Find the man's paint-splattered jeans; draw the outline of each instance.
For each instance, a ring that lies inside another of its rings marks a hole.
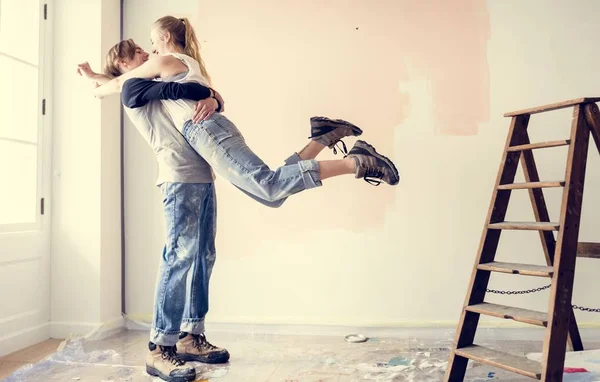
[[[159,345],[171,346],[177,343],[180,331],[197,334],[204,333],[204,319],[208,310],[209,282],[215,259],[216,213],[217,215],[215,189],[213,183],[200,184],[186,183],[164,183],[161,187],[165,212],[167,237],[159,267],[156,286],[155,305],[153,323],[150,335],[150,341]]]

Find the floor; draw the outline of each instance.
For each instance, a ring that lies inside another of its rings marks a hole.
[[[26,365],[39,362],[40,361],[56,352],[58,347],[62,341],[61,339],[49,339],[41,343],[37,344],[0,358],[0,379],[4,379],[11,375],[18,369]]]
[[[288,382],[321,381],[410,381],[437,382],[442,380],[447,365],[448,351],[452,339],[422,341],[415,338],[372,338],[363,343],[348,343],[341,337],[220,332],[214,332],[208,339],[217,345],[229,348],[232,356],[229,364],[216,366],[195,364],[199,381],[229,382],[252,381],[284,381]],[[147,331],[127,331],[101,341],[72,340],[60,351],[40,361],[41,354],[58,346],[56,341],[42,343],[38,349],[30,348],[10,356],[5,362],[40,362],[24,367],[5,380],[10,382],[19,381],[157,381],[146,374],[144,367],[147,339]],[[531,380],[504,371],[486,366],[470,364],[465,381],[480,382],[493,380],[518,382]],[[542,343],[533,341],[502,340],[486,344],[516,354],[524,354],[540,351]],[[600,349],[600,342],[586,342],[587,348]],[[572,379],[580,382],[584,379]]]

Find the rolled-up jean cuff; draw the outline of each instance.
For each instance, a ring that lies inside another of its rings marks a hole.
[[[292,155],[285,160],[285,164],[288,165],[295,164],[301,161],[302,160],[300,157],[297,153],[293,153]]]
[[[155,344],[162,346],[175,346],[178,341],[180,332],[165,332],[155,328],[152,328],[150,334],[150,341]]]
[[[320,178],[320,170],[318,162],[315,160],[304,160],[298,162],[299,167],[301,172],[305,187],[307,189],[323,186]]]
[[[203,334],[205,331],[205,323],[204,319],[182,319],[181,328],[181,332],[189,333],[194,334]]]

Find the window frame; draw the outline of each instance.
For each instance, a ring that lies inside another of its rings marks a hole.
[[[44,218],[48,213],[48,201],[45,195],[49,195],[50,185],[49,174],[51,170],[51,119],[48,96],[51,90],[51,74],[52,70],[51,61],[52,44],[51,33],[51,26],[48,19],[48,10],[52,0],[37,0],[39,9],[38,48],[38,60],[37,64],[38,72],[38,100],[36,109],[37,117],[37,142],[32,142],[0,137],[0,140],[16,142],[26,145],[37,145],[36,165],[37,163],[36,175],[35,222],[0,224],[0,235],[17,234],[29,232],[36,233],[44,230]],[[0,55],[30,65],[34,64],[0,51]]]

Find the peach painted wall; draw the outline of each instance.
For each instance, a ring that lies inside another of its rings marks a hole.
[[[217,181],[219,209],[218,256],[211,286],[211,322],[299,323],[357,325],[454,325],[462,305],[493,186],[509,121],[501,115],[510,110],[600,93],[600,80],[592,74],[599,55],[593,50],[600,27],[592,15],[600,12],[600,3],[582,0],[576,9],[561,1],[433,1],[368,0],[290,1],[263,0],[252,2],[239,0],[183,2],[125,0],[125,34],[149,50],[148,35],[152,21],[167,13],[191,18],[201,39],[203,56],[216,86],[227,100],[227,114],[243,132],[251,148],[274,167],[307,142],[310,116],[321,115],[347,119],[364,128],[363,138],[395,161],[402,177],[399,187],[374,187],[350,177],[327,180],[322,188],[291,197],[281,209],[268,209],[247,198],[221,178]],[[164,233],[160,192],[152,185],[157,171],[152,153],[127,120],[125,141],[126,151],[127,307],[132,317],[147,319],[152,309],[154,278]],[[537,236],[516,234],[501,242],[502,257],[533,263],[543,260]],[[591,287],[600,264],[581,259],[575,295],[577,304],[599,304],[581,291]],[[569,114],[558,113],[559,120],[541,119],[543,128],[533,139],[545,139],[547,134],[568,135]],[[494,277],[492,287],[527,288],[543,284],[543,280]],[[499,301],[506,304],[528,305],[544,311],[548,294]],[[539,162],[555,172],[539,170],[542,175],[563,177],[564,159],[545,156]],[[528,218],[527,194],[515,195],[511,218]],[[598,161],[590,159],[589,189],[599,185]],[[592,236],[591,212],[585,212],[583,237]],[[588,210],[600,206],[598,197],[588,196],[585,201]],[[559,203],[559,194],[547,196],[549,203]],[[598,319],[584,314],[579,321],[590,322]],[[334,159],[328,151],[320,159]]]

